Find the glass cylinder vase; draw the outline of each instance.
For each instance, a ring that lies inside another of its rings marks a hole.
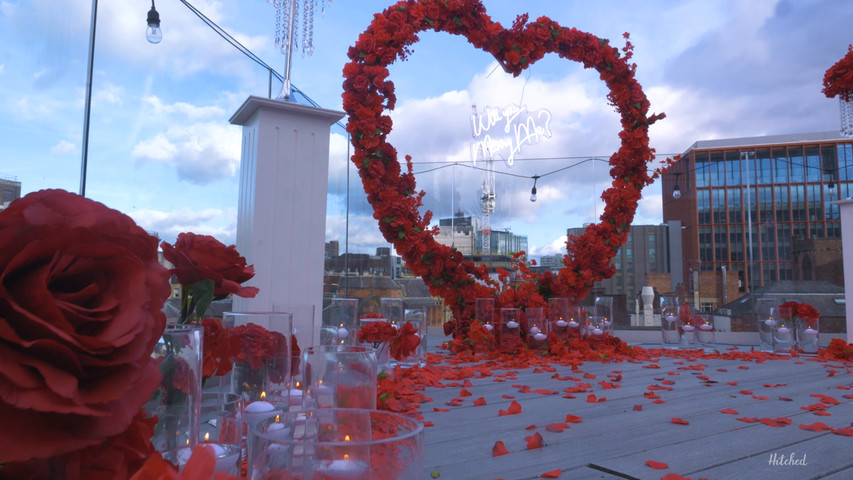
[[[375,351],[372,347],[356,346],[340,346],[317,345],[306,348],[303,353],[300,371],[304,387],[303,409],[322,408],[360,408],[375,409],[377,398],[377,382],[378,368]]]
[[[203,327],[193,325],[168,325],[154,349],[152,356],[158,364],[162,376],[160,386],[146,405],[147,413],[159,417],[152,440],[153,447],[167,460],[178,466],[182,449],[196,446],[199,441],[200,410],[201,402],[202,348]]]
[[[797,317],[796,322],[796,336],[797,350],[800,355],[807,356],[816,356],[820,350],[819,331],[819,317],[810,318],[802,317]]]
[[[320,409],[297,414],[290,412],[277,418],[271,417],[259,423],[251,435],[249,460],[253,478],[284,478],[296,480],[360,479],[411,480],[423,478],[423,424],[415,419],[391,412],[362,409]]]

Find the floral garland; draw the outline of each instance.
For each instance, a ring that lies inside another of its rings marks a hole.
[[[849,101],[851,92],[853,92],[853,43],[848,48],[848,53],[825,72],[823,83],[824,87],[822,91],[829,99],[841,94],[843,101]]]
[[[633,47],[629,41],[620,51],[606,40],[575,29],[565,28],[544,16],[528,24],[528,15],[520,15],[509,30],[491,20],[480,0],[403,0],[378,14],[347,53],[351,61],[344,66],[343,107],[349,117],[347,131],[351,134],[354,151],[351,161],[358,167],[363,186],[385,239],[392,243],[411,271],[424,279],[432,294],[443,298],[455,318],[444,328],[455,335],[465,335],[473,317],[476,298],[497,297],[496,308],[510,305],[524,307],[530,302],[541,303],[549,296],[565,296],[575,299],[582,298],[596,281],[614,275],[612,259],[627,237],[643,188],[653,182],[659,172],[649,175],[646,167],[655,157],[649,145],[648,127],[664,115],[648,115],[649,103],[634,75],[636,64],[630,63]],[[402,172],[396,150],[387,140],[393,121],[384,111],[394,109],[396,102],[393,83],[389,79],[388,65],[411,54],[409,47],[418,40],[418,32],[427,30],[462,35],[475,47],[493,55],[507,72],[515,76],[548,53],[556,53],[569,60],[582,63],[585,68],[594,68],[610,90],[607,98],[621,116],[621,146],[610,158],[612,183],[601,195],[606,204],[598,224],[589,225],[582,235],[568,238],[564,266],[557,275],[531,275],[524,285],[513,289],[520,294],[498,297],[499,285],[490,279],[486,267],[476,265],[456,250],[438,243],[434,238],[437,229],[429,227],[432,212],[418,213],[425,191],[417,192],[410,156],[406,156],[407,170]]]

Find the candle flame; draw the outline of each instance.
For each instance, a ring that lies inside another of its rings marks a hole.
[[[276,423],[280,423],[280,415],[277,414],[275,417],[275,418],[274,422]]]
[[[350,442],[351,440],[350,436],[349,435],[345,435],[344,441],[346,442]]]
[[[204,441],[206,442],[210,440],[210,435],[208,431],[207,433],[205,433],[204,437]]]
[[[297,380],[295,384],[296,388],[301,388],[301,382],[298,381]]]
[[[349,459],[349,455],[348,454],[344,454],[343,458],[344,460],[348,460]]]
[[[263,400],[267,399],[266,398],[266,394],[265,391],[262,391],[260,395],[260,399]]]

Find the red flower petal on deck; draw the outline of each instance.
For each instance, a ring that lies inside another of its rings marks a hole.
[[[544,444],[544,440],[540,433],[536,432],[535,434],[530,436],[526,436],[525,439],[527,442],[527,450],[541,448]]]
[[[560,393],[557,391],[546,389],[537,389],[532,391],[534,393],[542,395],[552,395]]]
[[[781,401],[792,401],[792,399],[788,397],[781,397],[781,396],[777,398]]]
[[[729,386],[736,386],[738,382],[727,382],[726,385]]]
[[[539,427],[536,426],[538,425],[533,424],[526,427],[525,426],[525,430],[534,430]]]
[[[841,396],[846,399],[853,399],[853,394],[847,394],[845,395]]]
[[[689,425],[689,422],[680,418],[676,417],[673,417],[671,420],[672,423],[680,425]]]
[[[736,410],[729,408],[721,410],[720,409],[720,413],[736,415],[740,413]]]
[[[487,403],[484,397],[480,397],[473,401],[473,406],[477,407],[481,406],[485,406]]]
[[[460,391],[459,396],[462,397],[466,397],[474,395],[471,392],[464,388],[463,387]]]
[[[578,423],[582,421],[583,417],[576,416],[571,414],[567,414],[566,417],[565,421],[568,423]]]
[[[434,407],[433,410],[435,412],[449,412],[450,410],[451,409],[445,408]]]
[[[540,478],[559,478],[562,472],[561,469],[557,469],[544,473],[540,475]]]
[[[752,398],[758,400],[766,400],[770,399],[766,396],[760,395],[752,395]]]
[[[821,422],[814,422],[816,423],[806,425],[802,424],[798,425],[800,429],[818,432],[830,430],[831,432],[833,428]]]
[[[832,431],[835,434],[845,436],[853,437],[853,428],[841,427],[842,428],[837,428]]]
[[[812,412],[814,415],[823,416],[830,416],[832,415],[828,412],[820,410],[819,410]]]
[[[595,403],[597,402],[597,398],[595,394],[589,394],[586,399],[587,403]]]
[[[498,416],[500,416],[520,414],[522,411],[521,405],[516,401],[512,401],[509,406],[507,410],[499,410]]]
[[[564,423],[550,423],[552,424],[548,424],[545,428],[547,432],[548,431],[556,433],[562,433],[565,429],[570,428],[568,424]]]
[[[737,418],[736,420],[748,423],[754,423],[758,421],[758,419],[753,417],[739,417],[741,418]]]
[[[652,468],[657,470],[661,470],[669,468],[668,464],[665,463],[652,460],[646,460],[646,465]]]
[[[640,411],[643,409],[643,405],[641,404],[636,404],[633,406],[633,410],[636,411]]]
[[[830,396],[821,394],[812,394],[809,396],[820,399],[822,403],[824,403],[828,405],[840,405],[840,402],[834,398]]]
[[[752,395],[753,393],[752,391],[748,390],[740,390],[739,393],[745,395]]]
[[[507,399],[514,399],[515,397],[516,396],[508,395],[504,394],[506,395],[502,395],[502,398]]]
[[[510,453],[502,441],[496,441],[493,447],[492,452],[492,456],[495,457],[505,455]]]
[[[661,480],[691,480],[691,478],[689,477],[684,477],[676,473],[669,473],[662,477],[661,476]]]
[[[588,373],[584,373],[583,376],[584,378],[591,379],[595,379],[596,377],[596,375]]]

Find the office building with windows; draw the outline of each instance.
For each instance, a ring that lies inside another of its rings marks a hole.
[[[714,271],[725,269],[737,273],[741,289],[744,293],[776,281],[794,279],[795,271],[792,249],[795,239],[839,238],[841,234],[839,208],[831,202],[853,196],[853,139],[842,137],[836,132],[813,133],[698,141],[688,148],[662,178],[664,222],[679,220],[682,224],[683,272],[685,285],[689,270]]]

